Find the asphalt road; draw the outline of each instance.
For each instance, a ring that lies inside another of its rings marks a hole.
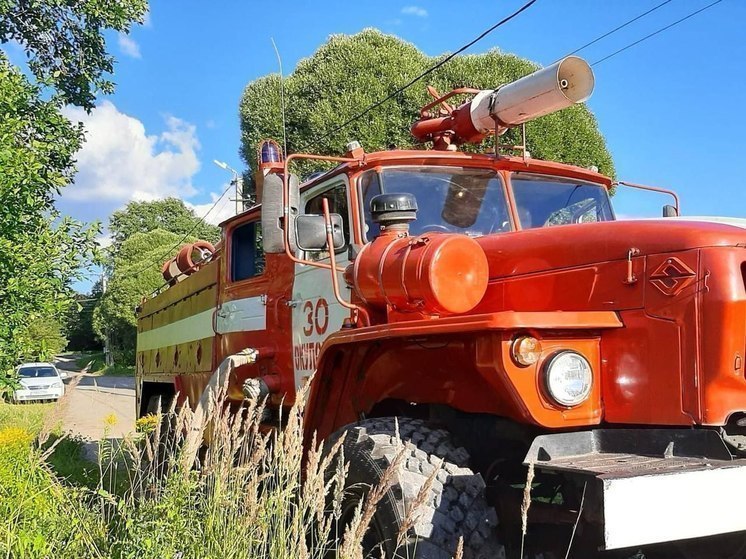
[[[69,376],[65,382],[68,386],[74,384],[73,379],[79,378],[78,385],[68,389],[67,401],[62,412],[63,429],[75,435],[80,435],[93,441],[106,437],[111,438],[119,438],[134,431],[135,409],[135,385],[133,377],[110,377],[94,376],[80,370],[75,363],[77,356],[58,357],[55,363],[58,368],[67,371]]]

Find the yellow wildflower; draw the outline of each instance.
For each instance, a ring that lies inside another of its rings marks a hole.
[[[25,429],[18,427],[7,427],[0,430],[0,447],[5,446],[21,446],[30,444],[34,436]]]

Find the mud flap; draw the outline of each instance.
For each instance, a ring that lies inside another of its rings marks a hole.
[[[591,514],[595,521],[602,523],[603,548],[610,550],[746,530],[746,516],[742,513],[746,498],[746,459],[734,460],[718,432],[705,430],[643,429],[602,429],[576,433],[564,433],[540,436],[535,439],[525,459],[526,464],[533,463],[537,469],[570,475],[586,480],[592,485]]]

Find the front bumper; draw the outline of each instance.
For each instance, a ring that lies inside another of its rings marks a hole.
[[[60,398],[64,395],[64,385],[63,387],[38,389],[19,389],[14,392],[13,400],[17,402],[43,400],[56,400]]]
[[[536,468],[570,475],[584,483],[588,491],[584,517],[601,527],[601,547],[608,550],[715,535],[746,530],[746,516],[742,513],[746,502],[746,459],[734,459],[717,432],[708,430],[630,429],[603,429],[584,432],[537,436],[526,458],[526,463],[533,462]]]

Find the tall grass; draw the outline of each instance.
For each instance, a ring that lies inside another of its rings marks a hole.
[[[0,556],[22,558],[53,557],[57,558],[220,559],[269,557],[277,559],[363,558],[361,543],[378,501],[393,479],[399,460],[383,476],[383,481],[359,507],[349,527],[336,526],[344,494],[346,467],[340,453],[342,438],[329,449],[312,440],[304,453],[303,426],[303,397],[282,419],[282,428],[266,430],[260,422],[265,413],[264,404],[250,401],[238,410],[230,408],[219,393],[209,407],[211,413],[197,416],[188,408],[163,410],[151,433],[118,441],[105,439],[99,446],[98,471],[95,483],[81,486],[62,481],[47,464],[59,446],[32,437],[26,429],[11,427],[0,430],[0,518],[9,519],[0,524]],[[208,448],[199,447],[204,436],[210,441]]]
[[[54,404],[48,403],[31,403],[19,405],[6,402],[0,398],[0,429],[11,427],[20,428],[32,434],[38,433],[45,421],[45,417],[52,411]]]
[[[128,488],[124,495],[116,496],[116,488],[100,488],[102,513],[110,530],[111,555],[115,557],[172,557],[237,558],[241,557],[308,558],[323,557],[328,549],[327,537],[331,526],[326,510],[326,496],[333,490],[341,491],[343,478],[324,479],[333,459],[333,451],[322,458],[319,446],[310,453],[304,484],[301,476],[303,455],[301,408],[297,406],[288,413],[284,429],[265,432],[259,427],[264,408],[255,401],[237,411],[232,411],[220,400],[210,407],[217,411],[200,424],[195,424],[191,410],[187,406],[178,411],[167,410],[153,432],[139,444],[127,439],[119,448],[102,448],[105,465],[100,479],[115,479],[110,470],[129,463],[137,467],[127,468]],[[209,447],[191,456],[188,451],[206,434],[210,441]]]
[[[0,550],[0,556],[18,558],[87,557],[91,548],[96,546],[96,540],[103,537],[102,526],[94,512],[84,504],[86,497],[83,490],[62,485],[46,464],[45,458],[37,446],[33,444],[33,437],[26,429],[19,427],[5,427],[0,432]]]

